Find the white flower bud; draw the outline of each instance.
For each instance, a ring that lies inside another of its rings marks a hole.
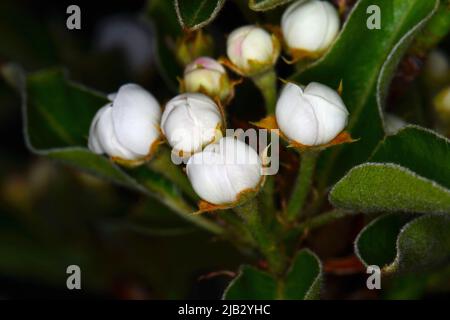
[[[186,92],[198,92],[203,93],[213,98],[217,97],[222,101],[226,101],[232,93],[232,85],[224,67],[214,59],[207,57],[200,57],[195,60],[186,66],[184,73],[184,88]]]
[[[111,95],[113,101],[100,109],[95,116],[90,127],[88,146],[91,151],[98,154],[108,154],[109,156],[123,160],[139,160],[145,158],[150,155],[153,146],[160,136],[158,127],[161,114],[161,110],[157,101],[152,95],[141,87],[135,84],[127,84],[121,86],[117,94]]]
[[[192,156],[189,160],[186,167],[188,177],[196,193],[203,199],[210,203],[217,205],[224,205],[236,203],[243,192],[247,192],[256,191],[262,180],[262,166],[261,161],[257,153],[253,148],[241,141],[232,137],[226,137],[221,139],[218,143],[207,146],[203,151]]]
[[[450,87],[448,87],[443,90],[435,97],[433,101],[434,107],[438,117],[438,120],[445,123],[450,123]]]
[[[274,65],[279,55],[280,47],[279,43],[275,36],[270,34],[262,28],[252,25],[241,27],[233,31],[229,36],[227,42],[227,53],[228,57],[234,66],[241,74],[248,75],[252,75],[266,70]]]
[[[392,135],[396,133],[407,125],[407,123],[401,118],[393,114],[388,113],[384,113],[384,124],[385,132],[390,135]]]
[[[329,3],[325,1],[311,0],[306,2],[302,1],[298,1],[289,6],[282,16],[281,24],[283,36],[287,45],[294,56],[296,51],[310,53],[314,54],[322,52],[328,48],[336,37],[339,31],[340,24],[339,15],[336,9]]]
[[[348,112],[339,94],[334,90],[322,84],[313,82],[303,89],[299,86],[292,83],[286,84],[277,102],[276,109],[276,118],[278,126],[284,135],[291,140],[306,146],[314,146],[326,144],[333,140],[346,127],[348,118]]]
[[[424,69],[424,73],[427,78],[432,81],[440,83],[443,82],[450,77],[450,65],[447,56],[441,51],[437,50],[433,50],[429,55],[426,62]]]
[[[176,96],[167,103],[161,119],[161,128],[169,144],[173,147],[173,151],[181,156],[188,155],[199,151],[206,145],[214,142],[217,138],[222,136],[223,119],[220,109],[213,100],[203,94],[195,93],[186,93]]]

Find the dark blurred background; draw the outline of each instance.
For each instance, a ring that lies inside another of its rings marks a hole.
[[[57,297],[62,298],[85,297],[130,298],[219,298],[230,277],[221,273],[210,275],[210,272],[237,268],[242,259],[233,247],[188,223],[163,206],[151,199],[38,156],[32,155],[26,148],[22,133],[21,104],[18,94],[0,77],[0,251],[0,299]],[[29,72],[49,67],[64,66],[72,79],[105,93],[114,92],[123,83],[136,82],[148,87],[159,97],[168,97],[167,90],[156,73],[152,51],[153,30],[137,18],[145,9],[146,1],[43,1],[1,0],[0,5],[0,66],[13,61]],[[66,268],[73,264],[81,266],[82,290],[67,290],[66,285]],[[72,3],[81,7],[81,30],[67,30],[66,25],[66,9]]]

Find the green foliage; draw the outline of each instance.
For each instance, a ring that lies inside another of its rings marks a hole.
[[[434,182],[423,178],[403,167],[391,164],[374,164],[371,163],[358,166],[354,168],[341,180],[335,185],[330,194],[330,200],[336,207],[358,211],[366,212],[395,211],[428,213],[437,212],[450,212],[450,191],[438,185]]]
[[[394,135],[386,137],[379,145],[376,149],[370,160],[374,162],[385,163],[395,163],[408,169],[427,179],[434,181],[444,187],[450,190],[450,168],[447,163],[450,163],[450,141],[442,136],[438,135],[432,131],[416,126],[409,126]]]
[[[374,221],[370,224],[361,232],[356,241],[355,246],[356,251],[361,260],[367,265],[375,264],[383,267],[384,272],[415,272],[441,266],[450,261],[450,216],[443,214],[435,214],[422,216],[414,219],[411,215],[392,214],[383,216]]]
[[[217,15],[224,4],[226,0],[175,0],[175,7],[179,23],[185,29],[190,31],[199,29],[210,23]]]
[[[228,300],[239,299],[286,299],[290,300],[299,299],[318,299],[320,294],[320,289],[322,277],[322,269],[320,261],[310,250],[305,249],[297,253],[292,263],[291,267],[283,280],[279,281],[269,274],[250,266],[242,266],[238,275],[229,285],[224,294],[224,298]]]
[[[355,167],[342,179],[336,184],[330,193],[330,201],[338,207],[366,212],[398,211],[427,213],[440,212],[450,212],[450,167],[446,164],[450,163],[450,149],[448,140],[430,131],[414,126],[409,126],[396,134],[388,137],[379,144],[370,160],[375,162]]]
[[[292,1],[293,0],[249,0],[249,6],[252,10],[259,11],[264,11],[273,9],[277,7],[288,3]]]

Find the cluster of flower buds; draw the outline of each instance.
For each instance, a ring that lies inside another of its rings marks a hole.
[[[233,137],[224,137],[225,119],[222,104],[228,104],[234,94],[234,86],[221,62],[207,56],[195,56],[206,48],[202,43],[203,34],[198,33],[194,39],[192,48],[185,43],[178,45],[178,55],[185,65],[184,78],[181,82],[181,93],[169,101],[162,112],[156,99],[147,91],[135,84],[123,85],[116,94],[110,96],[111,102],[100,109],[92,120],[89,136],[88,148],[97,154],[107,154],[112,160],[125,165],[138,165],[150,159],[158,146],[164,138],[177,156],[187,160],[186,171],[193,188],[200,197],[211,205],[228,207],[238,205],[245,195],[253,196],[262,185],[263,163],[256,151],[245,143]],[[275,120],[284,137],[293,143],[308,147],[323,146],[328,144],[344,130],[347,124],[348,112],[338,92],[322,84],[312,82],[304,88],[289,82],[283,89],[276,104]],[[282,16],[282,31],[285,43],[293,56],[300,51],[310,56],[322,53],[328,48],[338,33],[340,22],[336,9],[328,2],[316,0],[294,2]],[[277,37],[259,26],[249,25],[234,30],[228,37],[226,50],[228,58],[224,63],[240,75],[260,80],[272,70],[280,54],[281,45]]]

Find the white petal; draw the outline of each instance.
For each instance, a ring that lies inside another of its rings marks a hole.
[[[245,69],[248,67],[247,61],[243,55],[243,43],[246,37],[256,26],[250,25],[249,26],[245,26],[235,29],[229,36],[227,40],[227,55],[231,62],[240,68]]]
[[[199,57],[185,67],[185,74],[195,70],[202,69],[213,70],[223,74],[227,72],[225,70],[224,68],[220,63],[213,59],[209,57]]]
[[[187,172],[194,189],[200,197],[213,204],[229,204],[235,202],[239,194],[245,190],[256,188],[260,182],[261,178],[261,163],[256,151],[243,142],[230,137],[220,139],[219,143],[207,146],[204,151],[196,154],[190,158],[187,164]]]
[[[339,17],[335,8],[327,2],[314,0],[305,2],[297,2],[291,5],[284,13],[282,19],[282,31],[289,47],[292,48],[305,50],[313,52],[324,50],[329,46],[336,36],[339,30]]]
[[[222,204],[231,203],[235,201],[237,194],[229,180],[226,172],[226,168],[222,161],[221,155],[214,152],[202,152],[194,155],[190,158],[187,164],[186,169],[188,177],[196,193],[203,199],[211,203],[219,205]]]
[[[155,98],[147,91],[135,84],[126,84],[120,88],[113,102],[113,119],[115,132],[119,142],[128,149],[143,156],[148,154],[151,146],[157,139],[159,135],[158,126],[161,113],[159,105]]]
[[[305,97],[308,97],[309,95],[313,95],[324,99],[342,109],[342,111],[348,113],[348,111],[342,99],[338,93],[334,90],[327,86],[316,82],[309,83],[306,87],[304,91]]]
[[[180,95],[168,102],[162,116],[161,124],[161,128],[169,143],[176,151],[193,152],[199,151],[205,144],[209,143],[215,138],[216,130],[222,122],[221,114],[217,106],[214,101],[202,94],[192,93]]]
[[[185,88],[187,92],[196,92],[202,88],[212,93],[216,93],[220,92],[221,88],[221,78],[223,74],[219,72],[214,70],[202,69],[198,69],[189,72],[185,74],[184,79]]]
[[[246,61],[252,60],[260,62],[265,63],[271,62],[273,58],[273,52],[274,50],[271,36],[268,32],[261,28],[255,28],[249,32],[245,38],[242,44],[242,54]]]
[[[97,132],[97,125],[99,120],[102,115],[107,109],[111,107],[111,104],[107,104],[98,110],[93,119],[90,126],[88,143],[88,147],[92,152],[97,154],[101,154],[105,153],[98,139]]]
[[[305,145],[312,145],[316,144],[319,129],[317,121],[318,121],[313,107],[309,101],[304,96],[301,88],[295,84],[289,83],[284,88],[277,103],[276,110],[276,115],[277,123],[280,129],[289,139]]]
[[[343,131],[347,124],[348,114],[347,110],[344,110],[336,105],[320,97],[310,95],[307,100],[313,105],[315,114],[317,118],[318,128],[317,140],[315,141],[315,145],[319,145],[328,143],[336,137],[339,133]]]
[[[96,133],[98,141],[105,153],[112,157],[117,157],[128,160],[134,160],[139,158],[139,156],[126,148],[117,140],[114,128],[112,115],[113,111],[113,107],[107,107],[102,114],[98,121],[96,128]]]

